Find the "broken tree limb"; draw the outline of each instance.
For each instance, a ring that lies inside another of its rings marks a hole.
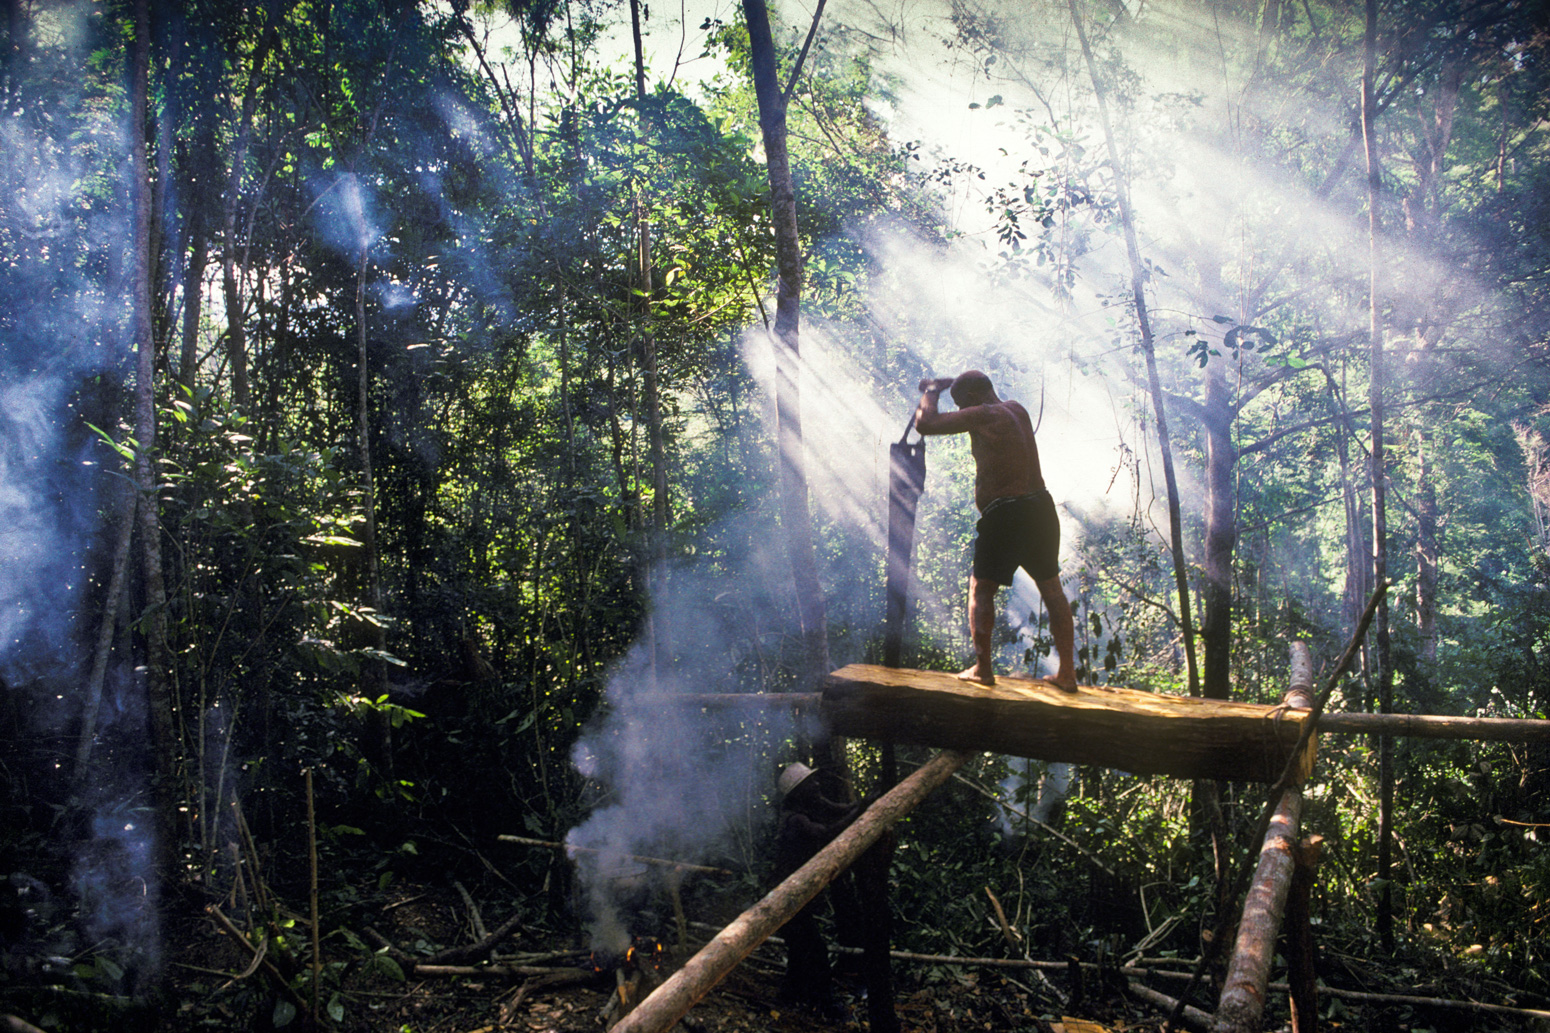
[[[1215,1033],[1259,1033],[1275,947],[1295,864],[1294,851],[1297,840],[1302,796],[1297,789],[1287,788],[1282,795],[1264,839],[1257,868],[1244,905],[1236,943],[1212,1028]]]
[[[483,978],[552,977],[561,981],[574,979],[578,981],[590,981],[597,978],[597,974],[589,969],[574,967],[553,968],[527,965],[497,964],[485,965],[452,965],[415,963],[404,975],[417,979],[470,977]]]
[[[1080,686],[1076,692],[1064,692],[1045,682],[1002,677],[993,685],[963,682],[952,674],[856,664],[831,673],[823,694],[823,716],[836,735],[1112,767],[1130,772],[1240,781],[1275,781],[1291,756],[1307,712],[1266,705],[1152,693],[1127,688]],[[1304,746],[1299,768],[1311,770],[1312,744]]]
[[[1131,979],[1126,987],[1128,993],[1138,999],[1171,1014],[1177,1011],[1185,1024],[1192,1029],[1204,1031],[1209,1029],[1212,1017],[1202,1010],[1185,1004],[1180,1010],[1180,1001]]]
[[[690,872],[731,876],[738,874],[728,869],[695,864],[647,856],[633,855],[620,855],[620,859]],[[564,851],[568,853],[581,853],[596,854],[605,852],[597,849],[575,846],[563,843],[502,834],[497,836],[497,841]]]
[[[899,819],[911,811],[969,758],[965,753],[944,751],[907,777],[863,812],[856,820],[799,869],[731,923],[614,1027],[616,1033],[662,1033],[678,1020],[766,938],[780,928],[880,838]]]

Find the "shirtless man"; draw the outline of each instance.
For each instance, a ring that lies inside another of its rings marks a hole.
[[[1058,672],[1046,681],[1065,691],[1075,691],[1073,614],[1058,575],[1059,525],[1054,504],[1043,483],[1033,428],[1026,409],[1016,401],[1001,401],[986,374],[972,369],[955,378],[921,380],[922,395],[914,425],[922,435],[968,433],[976,466],[975,501],[980,511],[969,588],[968,618],[977,663],[959,675],[962,680],[994,684],[991,650],[997,588],[1011,584],[1018,566],[1029,571],[1046,605],[1059,662]],[[949,389],[958,411],[938,412],[939,394]]]

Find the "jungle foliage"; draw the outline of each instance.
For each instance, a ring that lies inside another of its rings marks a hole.
[[[298,963],[291,982],[344,1013],[341,968],[390,962],[358,937],[370,904],[403,879],[482,879],[559,937],[576,927],[563,856],[496,846],[500,833],[559,841],[608,795],[573,762],[628,680],[727,694],[807,689],[784,534],[768,353],[776,261],[746,26],[727,11],[683,26],[690,65],[653,69],[643,96],[616,35],[628,12],[597,2],[168,1],[151,4],[146,123],[133,125],[133,3],[10,4],[0,60],[0,633],[1,1001],[70,1023],[59,990],[158,1001],[172,916],[235,905],[288,956],[307,960],[305,827],[314,807],[331,970]],[[1040,439],[1051,469],[1071,469],[1085,428],[1112,423],[1115,441],[1060,498],[1083,682],[1185,692],[1184,640],[1204,634],[1207,691],[1274,703],[1285,688],[1289,639],[1332,659],[1372,591],[1366,241],[1360,126],[1361,9],[1323,2],[1002,5],[952,0],[925,26],[874,21],[878,7],[826,14],[787,110],[813,351],[804,368],[815,539],[834,665],[881,657],[886,444],[905,424],[916,379],[977,365],[1037,410],[1059,371]],[[1550,718],[1550,14],[1540,0],[1383,4],[1377,111],[1396,710]],[[1376,744],[1327,737],[1304,823],[1329,840],[1317,899],[1329,981],[1545,1007],[1550,999],[1550,754],[1544,745],[1402,742],[1396,746],[1396,865],[1378,885]],[[1114,771],[1081,770],[1051,838],[1026,821],[1041,767],[987,755],[904,825],[894,867],[900,943],[917,952],[986,955],[1010,949],[982,889],[993,886],[1028,954],[1194,957],[1220,906],[1204,820],[1187,785]],[[952,670],[963,654],[970,456],[951,441],[933,448],[906,665]],[[1197,621],[1181,621],[1130,275],[1122,266],[1120,190],[1133,196],[1160,371],[1184,486],[1185,576]],[[788,724],[728,727],[744,814],[710,861],[762,879],[774,772],[807,748]],[[922,97],[906,63],[928,49],[972,85],[931,98],[1002,145],[985,151],[905,116]],[[997,632],[1003,658],[1035,671],[1052,649],[1040,615],[1012,603]],[[1233,784],[1221,796],[1230,851],[1247,855],[1261,790]],[[154,382],[135,377],[135,259],[148,262]],[[117,543],[138,504],[155,513],[161,583]],[[1332,706],[1373,709],[1377,673],[1367,653]],[[871,744],[849,744],[858,792],[870,791],[882,760]],[[1096,123],[1095,82],[1108,92],[1121,160],[1112,161]],[[1372,920],[1385,890],[1396,902],[1398,945],[1379,943]],[[796,19],[774,29],[788,73],[808,28]],[[155,401],[155,448],[136,440],[135,393]],[[134,255],[134,205],[149,204],[149,252]],[[254,992],[235,1011],[278,1021],[284,1009]],[[128,172],[133,134],[149,148],[147,182]],[[1095,48],[1090,75],[1071,32],[1075,13]],[[168,697],[147,694],[147,664],[159,656]],[[644,396],[648,354],[660,401],[655,428]],[[140,456],[153,464],[154,493],[133,484]]]

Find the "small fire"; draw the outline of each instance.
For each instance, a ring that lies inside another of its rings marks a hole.
[[[590,966],[595,973],[600,974],[612,970],[627,972],[659,972],[666,957],[666,948],[656,937],[635,936],[622,956],[610,951],[593,951],[589,958]]]

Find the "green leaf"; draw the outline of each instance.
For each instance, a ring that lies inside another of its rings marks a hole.
[[[326,1011],[330,1019],[337,1024],[343,1021],[345,1011],[343,1003],[337,991],[330,999],[326,1007]]]
[[[297,1008],[289,1001],[281,999],[276,1001],[271,1018],[272,1026],[276,1029],[284,1028],[296,1018]]]

